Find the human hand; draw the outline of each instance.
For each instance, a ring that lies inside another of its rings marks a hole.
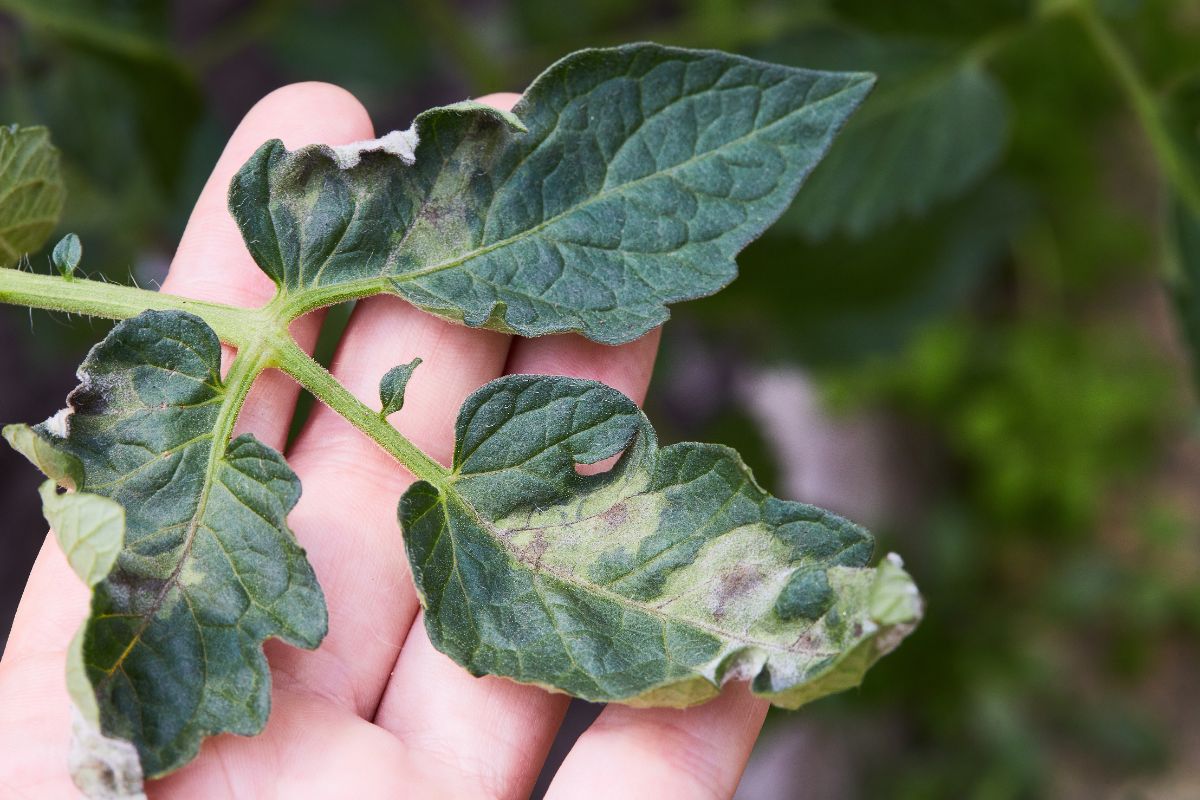
[[[426,635],[396,521],[396,502],[413,478],[339,415],[319,406],[286,455],[305,491],[289,520],[324,589],[330,617],[329,635],[312,653],[269,641],[266,649],[273,673],[272,713],[265,731],[254,739],[225,735],[208,740],[194,763],[147,788],[153,797],[523,797],[529,794],[567,707],[568,698],[494,677],[474,678],[432,647]],[[523,339],[446,323],[393,297],[379,296],[358,303],[331,369],[364,402],[376,404],[378,380],[388,368],[420,355],[426,362],[412,379],[395,423],[417,445],[444,464],[450,460],[456,411],[473,389],[505,373],[559,374],[601,380],[640,401],[647,387],[658,342],[657,331],[625,346],[607,347],[570,335]],[[711,703],[690,710],[607,708],[574,747],[551,786],[550,797],[727,797],[733,794],[767,708],[738,685]],[[64,680],[67,645],[86,614],[88,594],[50,537],[31,573],[0,667],[0,796],[21,798],[76,797],[67,769],[70,705]],[[260,143],[278,137],[291,149],[315,142],[339,144],[373,137],[372,123],[359,103],[338,87],[311,83],[285,87],[257,103],[235,132],[196,204],[163,291],[255,308],[270,300],[275,287],[253,262],[225,205],[230,178]],[[299,391],[287,376],[271,371],[260,377],[240,417],[237,433],[249,432],[282,451]],[[311,351],[322,321],[316,313],[296,321],[292,330],[299,344]],[[482,101],[510,109],[517,95],[493,95]]]

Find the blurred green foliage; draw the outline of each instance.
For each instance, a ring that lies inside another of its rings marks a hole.
[[[667,336],[720,341],[733,358],[773,367],[797,364],[818,377],[836,414],[885,413],[898,431],[896,462],[912,497],[882,522],[883,541],[906,553],[930,604],[922,628],[855,694],[820,703],[808,714],[848,729],[861,796],[1003,798],[1095,795],[1116,785],[1146,785],[1188,773],[1200,722],[1178,709],[1200,705],[1200,685],[1179,679],[1200,656],[1200,456],[1180,338],[1200,347],[1200,8],[1198,0],[655,0],[581,0],[566,7],[550,0],[436,2],[244,0],[210,4],[140,0],[0,0],[0,121],[48,125],[63,153],[70,194],[62,229],[79,231],[86,248],[83,270],[121,280],[159,278],[199,187],[235,121],[258,96],[286,81],[317,79],[343,84],[363,100],[381,129],[400,127],[425,106],[522,86],[553,59],[579,47],[642,39],[733,50],[803,66],[874,70],[880,85],[781,222],[741,259],[742,276],[727,292],[681,308]],[[772,484],[781,471],[768,440],[730,392],[710,414],[676,414],[677,433],[734,444]],[[1170,319],[1163,281],[1169,279],[1182,324]]]

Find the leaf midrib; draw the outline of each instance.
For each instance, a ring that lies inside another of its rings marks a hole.
[[[655,617],[667,623],[686,626],[711,635],[723,644],[753,645],[794,656],[806,652],[818,657],[840,654],[840,648],[828,652],[811,650],[807,651],[737,634],[693,620],[670,615],[655,606],[645,605],[606,587],[592,583],[572,574],[565,575],[555,571],[539,571],[528,564],[509,546],[494,525],[488,521],[459,493],[453,491],[453,497],[458,503],[512,560],[521,569],[529,570],[536,578],[549,577],[571,586],[579,591],[603,597],[623,606]],[[446,488],[439,493],[447,523],[446,527],[452,541],[452,550],[456,553],[459,546],[450,519],[448,506],[450,489]],[[464,586],[464,596],[470,598],[471,594],[466,594]]]
[[[853,88],[858,87],[862,82],[855,81],[812,103],[804,106],[748,133],[671,166],[599,192],[579,203],[527,229],[501,240],[469,251],[458,257],[422,268],[401,273],[388,273],[361,279],[312,288],[297,294],[302,302],[307,294],[317,305],[298,304],[301,309],[309,310],[323,303],[321,289],[327,288],[340,299],[346,299],[376,290],[382,285],[397,288],[398,284],[409,283],[426,276],[455,268],[536,235],[546,228],[603,200],[626,191],[646,181],[667,176],[701,161],[714,157],[722,151],[758,137],[800,115],[808,114],[837,99]],[[758,232],[743,233],[743,238],[753,238]],[[417,219],[425,212],[427,205],[423,205]],[[398,250],[393,253],[392,261],[399,254]],[[668,301],[676,298],[664,298]]]
[[[123,665],[161,609],[169,592],[177,585],[206,512],[217,471],[228,449],[230,436],[244,400],[255,378],[269,360],[270,347],[266,340],[261,340],[234,357],[224,385],[225,397],[212,428],[213,440],[205,470],[201,491],[194,513],[189,521],[183,547],[177,562],[158,594],[145,613],[139,615],[142,621],[126,647],[110,668],[104,668],[105,676],[95,689],[100,689],[118,670],[123,671]]]

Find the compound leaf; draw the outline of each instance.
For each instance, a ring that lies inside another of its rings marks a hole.
[[[58,150],[51,144],[48,131],[41,127],[20,128],[14,125],[0,128],[0,267],[12,267],[27,253],[39,249],[52,232],[59,219],[65,199],[65,190],[60,170]]]
[[[90,616],[79,635],[69,685],[80,709],[104,736],[134,743],[146,777],[164,774],[193,758],[203,737],[217,732],[258,733],[265,723],[269,706],[269,670],[260,643],[270,636],[310,649],[321,642],[328,624],[324,601],[311,568],[285,521],[300,494],[299,482],[278,453],[246,434],[227,441],[227,426],[237,403],[221,380],[221,343],[203,320],[181,311],[147,312],[118,324],[84,361],[67,409],[38,427],[9,426],[5,437],[58,482],[75,487],[78,492],[60,497],[49,484],[45,490],[46,512],[71,556],[71,541],[78,545],[72,564],[94,587]],[[108,516],[87,515],[102,530],[86,531],[70,516],[83,502],[100,507]]]
[[[409,131],[338,149],[318,145],[289,153],[278,140],[264,144],[238,173],[230,190],[230,205],[252,255],[284,292],[303,299],[306,292],[330,302],[370,290],[394,292],[427,311],[455,320],[531,336],[575,330],[598,342],[619,343],[635,339],[667,319],[667,304],[712,294],[734,279],[736,254],[780,215],[874,81],[869,74],[816,72],[768,64],[726,54],[641,44],[570,54],[537,79],[509,115],[471,102],[424,112]]]
[[[432,642],[473,674],[498,674],[598,701],[684,706],[708,699],[730,678],[750,680],[754,692],[790,709],[825,694],[856,685],[872,662],[895,646],[918,620],[922,609],[915,586],[894,557],[871,569],[873,539],[863,528],[815,507],[776,499],[759,488],[735,452],[722,446],[687,443],[659,449],[652,426],[630,399],[599,383],[558,377],[510,376],[491,382],[468,398],[458,417],[453,473],[441,487],[422,481],[409,488],[399,507],[405,542]],[[605,474],[583,476],[575,465],[596,463],[624,450],[616,466]]]

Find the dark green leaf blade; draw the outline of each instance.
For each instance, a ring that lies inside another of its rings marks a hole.
[[[82,257],[82,248],[80,240],[77,234],[71,233],[61,239],[52,250],[51,257],[52,265],[66,278],[72,277],[80,262]]]
[[[408,382],[416,368],[422,363],[422,359],[416,357],[409,363],[397,366],[388,371],[381,380],[380,386],[381,416],[385,417],[402,409]]]
[[[553,66],[532,84],[510,116],[469,102],[420,114],[411,130],[353,147],[315,146],[288,153],[278,141],[265,144],[238,173],[231,187],[229,205],[257,262],[289,295],[321,290],[332,300],[358,286],[379,286],[446,318],[531,336],[574,331],[606,344],[631,341],[665,320],[669,304],[714,293],[735,278],[734,256],[778,217],[873,83],[870,74],[814,72],[768,64],[726,54],[643,44],[574,53]]]
[[[230,395],[220,377],[221,346],[206,323],[184,312],[147,312],[118,324],[89,355],[80,369],[81,384],[69,395],[69,408],[36,428],[10,427],[5,436],[57,479],[75,484],[81,498],[101,496],[122,506],[125,519],[124,542],[112,571],[94,587],[90,617],[82,630],[81,655],[87,681],[72,681],[73,691],[90,690],[94,697],[76,697],[76,704],[105,735],[134,743],[147,777],[165,774],[194,757],[204,736],[220,732],[255,734],[264,727],[269,707],[269,673],[261,642],[273,636],[300,647],[315,648],[324,636],[328,620],[323,597],[303,552],[285,523],[301,486],[280,455],[246,434],[228,442],[216,435]],[[47,447],[61,456],[47,457]]]
[[[818,240],[838,231],[860,238],[903,216],[920,216],[936,203],[957,196],[984,176],[1000,156],[1007,138],[1008,113],[1006,97],[998,83],[969,53],[958,52],[937,44],[905,38],[886,39],[840,28],[819,27],[803,33],[792,41],[771,51],[772,56],[814,67],[837,69],[850,65],[879,74],[879,88],[856,115],[798,195],[795,203],[781,223]]]
[[[736,453],[724,447],[689,443],[659,449],[650,423],[629,399],[600,383],[556,377],[508,376],[487,385],[468,398],[459,416],[453,474],[441,489],[423,481],[410,488],[399,506],[405,542],[432,643],[475,674],[495,673],[593,700],[649,705],[689,705],[712,697],[726,679],[749,679],[755,692],[786,708],[859,683],[868,666],[898,643],[920,618],[920,598],[896,559],[869,568],[874,541],[864,529],[820,509],[771,497],[758,487]],[[612,471],[591,477],[577,474],[575,465],[595,463],[626,449]]]
[[[60,171],[58,150],[51,144],[48,131],[42,127],[21,128],[14,126],[0,127],[0,267],[12,267],[26,254],[41,247],[57,225],[65,199],[65,189]]]

